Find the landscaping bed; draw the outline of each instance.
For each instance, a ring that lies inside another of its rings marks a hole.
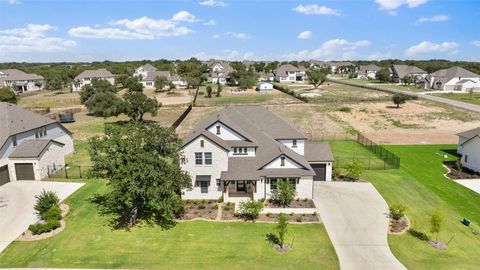
[[[291,213],[286,216],[288,217],[290,223],[303,223],[307,222],[309,223],[320,222],[319,218],[317,213],[312,214],[295,214]],[[276,222],[279,214],[266,213],[268,214],[261,214],[257,220],[259,221],[270,222]]]
[[[461,172],[460,170],[459,172],[457,165],[455,161],[451,161],[447,162],[444,162],[444,166],[448,167],[449,173],[448,171],[447,176],[451,179],[476,179],[480,178],[480,174],[467,168],[463,167]]]
[[[184,200],[184,214],[181,218],[181,220],[191,220],[197,218],[202,218],[212,220],[216,219],[218,210],[218,205],[216,200]]]
[[[235,211],[235,204],[230,202],[225,202],[227,203],[223,203],[222,208],[222,215],[221,219],[224,220],[239,220],[239,218],[234,215]]]
[[[410,225],[410,223],[407,217],[405,216],[404,216],[397,220],[397,219],[390,218],[389,229],[389,233],[396,234],[400,234],[405,232],[409,229]]]
[[[302,199],[298,198],[294,200],[287,206],[285,207],[290,208],[315,208],[315,204],[314,203],[311,199],[306,199],[308,198]],[[264,204],[264,208],[284,208],[284,207],[278,204],[273,200],[266,200]]]

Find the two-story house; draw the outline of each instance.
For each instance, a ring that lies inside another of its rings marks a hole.
[[[376,72],[380,70],[382,68],[376,65],[372,64],[370,65],[360,65],[358,70],[357,73],[357,79],[375,79],[376,77]]]
[[[216,61],[218,62],[213,62],[209,67],[208,71],[211,78],[211,82],[216,84],[220,84],[224,85],[230,83],[230,74],[233,70],[233,69],[228,62],[220,61]]]
[[[169,81],[173,83],[177,87],[187,87],[187,82],[177,75],[173,75],[168,71],[159,71],[153,66],[149,64],[145,64],[135,70],[134,75],[136,77],[141,77],[140,83],[144,86],[145,89],[155,89],[155,79],[158,77],[165,77]]]
[[[61,124],[50,119],[12,104],[0,102],[0,185],[13,181],[20,180],[40,180],[48,176],[49,170],[52,170],[52,166],[61,168],[65,165],[64,157],[74,151],[71,133]]]
[[[304,83],[306,79],[305,70],[306,69],[302,66],[297,67],[293,65],[289,64],[284,64],[286,65],[282,65],[273,71],[273,72],[275,76],[275,81],[279,82],[280,83]]]
[[[4,70],[0,70],[0,87],[5,86],[11,87],[16,93],[22,93],[41,90],[44,88],[44,77],[40,75],[26,73],[22,71],[15,69],[8,69]]]
[[[398,84],[404,83],[403,78],[408,75],[412,78],[413,83],[423,83],[428,73],[425,71],[415,66],[411,65],[392,65],[391,69],[392,78],[393,82],[394,82]]]
[[[113,85],[115,80],[115,76],[109,71],[107,69],[101,68],[102,69],[92,70],[86,70],[81,73],[75,77],[73,82],[72,85],[72,91],[80,91],[83,86],[92,84],[91,83],[92,79],[106,80],[107,81]]]
[[[442,69],[432,73],[425,77],[425,89],[437,90],[448,91],[469,91],[471,90],[476,91],[480,90],[480,75],[474,73],[470,71],[460,67],[452,67],[448,69]]]
[[[314,181],[331,181],[333,156],[328,144],[308,142],[304,135],[289,122],[262,106],[250,105],[230,105],[201,121],[184,139],[182,148],[186,161],[181,168],[188,172],[192,179],[192,190],[183,190],[184,199],[217,199],[222,196],[226,202],[231,198],[245,198],[258,199],[271,197],[279,180],[288,180],[294,185],[297,198],[312,198]]]
[[[457,153],[462,156],[461,157],[460,161],[465,168],[468,168],[476,172],[480,172],[480,127],[473,129],[462,132],[458,134],[459,140],[457,149]]]

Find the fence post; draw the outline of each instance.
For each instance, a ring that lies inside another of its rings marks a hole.
[[[47,175],[49,179],[50,177],[50,165],[47,165]]]
[[[82,178],[81,165],[79,165],[79,178],[81,179]]]
[[[371,158],[369,155],[368,167],[369,171],[371,168]]]
[[[67,168],[68,164],[65,164],[64,170],[65,172],[65,178],[68,179],[68,175]]]

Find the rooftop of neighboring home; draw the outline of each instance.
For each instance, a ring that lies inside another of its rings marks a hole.
[[[169,71],[160,71],[154,70],[156,71],[149,71],[145,77],[146,78],[142,78],[142,81],[154,81],[156,77],[164,77],[168,79],[171,77],[169,76],[171,76]]]
[[[301,72],[305,71],[305,68],[302,66],[297,67],[291,64],[285,64],[278,67],[278,68],[273,71],[273,73],[277,76],[282,76],[280,77],[287,76],[287,72]]]
[[[233,70],[233,69],[229,63],[225,61],[216,61],[212,63],[211,63],[209,67],[210,70],[216,65],[218,64],[222,66],[222,67],[221,71],[213,72],[212,70],[212,77],[217,78],[225,78],[229,76],[229,75]]]
[[[359,73],[364,73],[368,71],[378,71],[382,68],[378,66],[373,64],[368,64],[370,65],[360,65],[359,68]]]
[[[34,129],[45,126],[56,122],[43,116],[9,103],[0,102],[0,146],[3,146],[7,140],[10,136],[25,132]]]
[[[311,176],[315,174],[309,163],[315,161],[332,161],[333,157],[328,144],[317,144],[313,147],[305,147],[305,155],[301,155],[281,143],[280,140],[285,139],[297,139],[302,140],[306,137],[289,122],[262,106],[254,105],[230,105],[213,114],[202,121],[183,139],[183,146],[187,146],[191,142],[202,135],[225,150],[230,151],[230,147],[257,147],[255,157],[229,157],[228,162],[228,172],[222,172],[221,180],[257,180],[262,176],[267,176],[271,177],[278,176]],[[228,127],[238,133],[245,140],[224,140],[207,130],[218,122]],[[285,156],[300,166],[300,168],[290,169],[268,169],[264,167],[268,164],[281,156]]]
[[[144,71],[150,72],[153,71],[157,71],[157,67],[156,69],[153,65],[146,63],[148,64],[145,64],[138,68],[139,71],[140,69]]]
[[[446,69],[442,69],[432,73],[428,75],[429,77],[442,78],[448,81],[453,78],[457,77],[466,78],[476,78],[480,77],[480,75],[474,73],[461,67],[455,66],[457,67],[453,67]]]
[[[76,80],[82,80],[85,78],[103,78],[114,77],[114,76],[111,72],[104,68],[99,68],[101,69],[91,70],[86,70],[82,72],[73,79]]]
[[[480,135],[480,127],[478,127],[476,128],[462,132],[457,134],[460,137],[464,137],[462,138],[470,139],[478,135],[479,137]]]
[[[43,76],[35,74],[29,74],[17,69],[6,69],[4,70],[0,70],[0,81],[17,81],[38,80],[43,80],[44,78]]]
[[[412,74],[426,74],[428,73],[424,70],[412,65],[393,65],[391,69],[393,73],[394,70],[397,73],[398,77],[402,78],[407,75]]]

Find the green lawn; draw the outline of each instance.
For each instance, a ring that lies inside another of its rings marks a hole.
[[[449,160],[455,160],[455,156],[451,155],[455,149],[456,145],[415,145],[411,146],[387,146],[386,148],[401,157],[401,168],[397,170],[370,170],[364,172],[363,177],[374,185],[389,205],[396,204],[402,204],[407,206],[406,213],[412,223],[412,229],[429,234],[429,216],[434,207],[440,207],[445,213],[445,223],[440,234],[440,240],[446,242],[455,235],[446,251],[439,251],[434,249],[427,243],[418,239],[407,233],[402,235],[388,235],[389,244],[393,252],[408,269],[477,269],[480,264],[480,258],[477,254],[480,250],[480,236],[476,236],[466,227],[459,222],[464,216],[473,221],[473,228],[480,231],[480,195],[444,177],[446,170],[442,165],[442,161]],[[342,153],[351,151],[351,143],[346,143],[342,146],[341,142],[331,147],[335,153]]]
[[[196,104],[199,106],[215,106],[231,104],[279,104],[298,103],[299,101],[288,95],[283,93],[247,93],[223,94],[219,97],[216,97],[213,92],[211,99],[202,95],[198,95]]]
[[[372,168],[384,168],[384,162],[356,141],[350,140],[352,141],[328,141],[331,148],[335,158],[334,165],[336,167],[343,167],[346,163],[350,163],[356,161],[361,163],[365,169]]]
[[[447,93],[445,94],[434,94],[434,96],[436,96],[453,100],[469,103],[477,105],[480,105],[480,93],[475,93],[471,95],[469,94],[459,94]]]
[[[338,258],[322,224],[290,225],[289,230],[295,235],[292,252],[282,254],[278,253],[265,240],[265,235],[273,230],[274,224],[255,224],[243,222],[230,222],[220,223],[199,221],[180,223],[171,230],[162,230],[155,226],[146,226],[135,228],[130,231],[112,230],[107,224],[107,220],[97,214],[95,206],[89,200],[93,194],[107,190],[103,180],[88,180],[86,185],[66,200],[71,208],[66,218],[67,225],[64,231],[49,239],[31,242],[13,242],[0,256],[0,267],[58,267],[81,268],[118,268],[177,269],[339,269]]]

